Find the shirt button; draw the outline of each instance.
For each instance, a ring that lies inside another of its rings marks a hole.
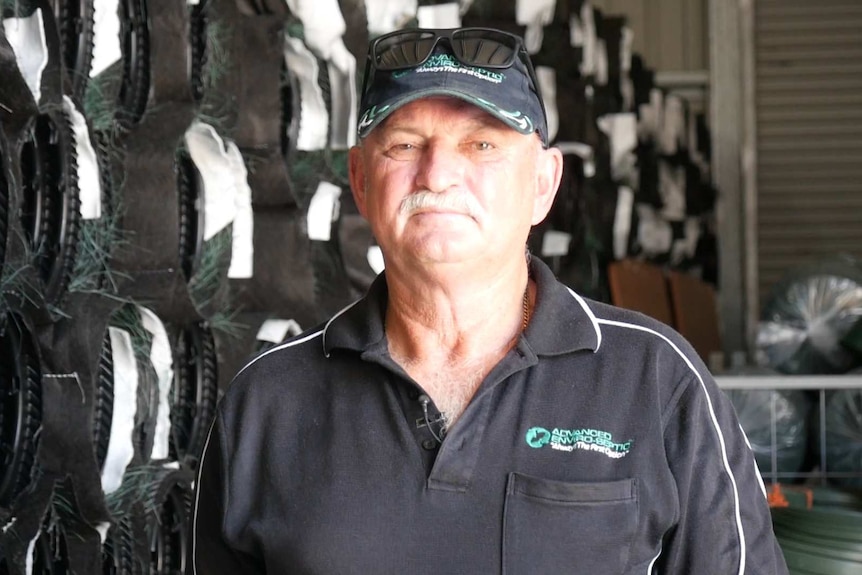
[[[423,448],[430,451],[431,450],[435,449],[437,445],[436,441],[432,439],[425,439],[427,440],[423,440],[422,445]]]

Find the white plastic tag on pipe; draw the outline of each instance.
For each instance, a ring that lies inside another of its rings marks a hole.
[[[247,170],[240,151],[234,142],[222,139],[213,127],[195,120],[185,134],[185,141],[191,157],[202,178],[204,185],[204,240],[209,240],[229,224],[233,222],[231,261],[228,273],[229,278],[252,278],[253,266],[253,214],[251,204],[251,190],[247,181]]]
[[[41,96],[41,80],[43,72],[48,63],[48,53],[44,28],[44,23],[41,8],[37,8],[31,16],[23,18],[8,18],[3,20],[3,24],[6,38],[14,52],[17,65],[24,79],[34,98],[35,102],[39,103]]]
[[[285,0],[291,13],[302,22],[304,43],[314,54],[324,60],[329,60],[332,47],[346,32],[346,24],[337,0]]]
[[[418,6],[417,0],[365,0],[366,16],[370,38],[402,28],[412,19],[416,17]]]
[[[624,113],[607,114],[597,118],[597,126],[609,137],[611,152],[611,159],[612,175],[615,180],[621,180],[634,168],[635,160],[634,153],[638,143],[637,138],[637,119],[635,113],[623,112]]]
[[[331,48],[328,70],[331,92],[331,123],[330,146],[332,150],[343,150],[348,149],[356,143],[356,132],[358,106],[356,84],[356,60],[339,37],[333,44]]]
[[[29,541],[26,552],[25,561],[25,571],[26,575],[34,575],[33,571],[34,567],[34,560],[35,546],[38,540],[42,533],[41,531],[38,531],[34,538]]]
[[[232,230],[232,247],[230,264],[227,274],[228,278],[234,279],[251,278],[253,274],[254,249],[253,240],[254,217],[252,203],[252,192],[247,180],[247,171],[244,161],[238,148],[234,142],[228,142],[228,159],[234,178],[234,203],[235,215]]]
[[[97,157],[91,143],[89,131],[84,117],[76,108],[74,103],[68,96],[63,95],[63,107],[72,128],[75,141],[77,157],[77,176],[80,200],[80,211],[82,219],[97,219],[101,217],[102,191]]]
[[[621,186],[618,191],[618,195],[613,226],[613,253],[615,259],[622,259],[628,254],[628,246],[631,230],[631,226],[634,203],[634,193],[632,189],[626,186]]]
[[[107,535],[113,523],[106,521],[97,523],[94,527],[99,534],[101,543],[104,544],[107,539]]]
[[[385,270],[385,263],[381,248],[378,246],[369,246],[366,256],[367,261],[374,273],[379,274]]]
[[[209,240],[233,221],[235,214],[234,208],[235,180],[228,157],[228,152],[225,147],[225,143],[213,127],[196,120],[191,125],[185,133],[185,142],[191,158],[201,176],[204,187],[204,198],[203,207],[205,211],[203,239]]]
[[[645,255],[650,256],[656,256],[668,253],[671,249],[673,238],[673,233],[670,223],[659,218],[654,209],[650,206],[646,204],[636,204],[636,210],[638,217],[637,239]]]
[[[700,223],[697,218],[691,217],[685,219],[684,228],[684,237],[674,240],[671,252],[671,260],[674,264],[678,264],[688,258],[693,258],[701,235],[701,228]]]
[[[302,22],[304,44],[312,54],[329,63],[328,70],[331,99],[330,145],[332,149],[340,150],[347,149],[355,144],[356,132],[356,118],[358,105],[356,93],[356,59],[345,46],[342,37],[346,31],[346,24],[337,0],[286,0],[289,10]],[[315,71],[313,76],[315,80],[319,71]]]
[[[341,188],[328,182],[321,181],[318,186],[309,204],[307,215],[307,228],[309,240],[330,241],[332,224],[338,217],[340,209],[340,202]]]
[[[119,15],[119,0],[94,0],[94,22],[93,55],[89,76],[93,78],[122,58],[122,50],[120,42],[121,32],[121,25]]]
[[[526,26],[524,37],[525,47],[530,54],[535,54],[541,50],[543,39],[543,30],[546,25],[552,22],[557,0],[517,0],[516,5],[516,22],[521,25]]]
[[[556,72],[553,67],[545,66],[536,66],[535,71],[547,117],[548,139],[549,142],[553,141],[556,137],[559,127],[559,113],[557,103],[557,84]]]
[[[447,3],[424,6],[419,6],[417,10],[417,20],[419,28],[457,28],[461,26],[460,6],[456,1]]]
[[[680,143],[685,144],[684,140],[686,135],[685,124],[685,110],[682,98],[674,94],[668,94],[664,101],[664,105],[660,122],[658,136],[660,148],[662,152],[669,155],[673,155],[678,151]]]
[[[547,257],[564,256],[568,254],[572,238],[571,234],[565,232],[554,230],[547,230],[543,236],[541,251],[542,256]]]
[[[686,179],[685,169],[681,166],[673,166],[664,161],[660,161],[659,166],[659,192],[662,202],[661,216],[668,220],[684,220],[686,213]]]
[[[284,55],[288,71],[297,81],[299,85],[299,96],[301,103],[301,112],[298,121],[298,129],[296,137],[296,148],[301,151],[313,151],[325,149],[328,139],[329,117],[321,88],[318,83],[319,67],[316,57],[305,46],[299,38],[285,37]]]
[[[150,310],[141,306],[137,306],[142,319],[142,325],[152,336],[152,345],[149,357],[157,376],[158,388],[158,405],[153,445],[150,458],[156,460],[165,459],[169,456],[170,414],[170,405],[169,401],[170,389],[173,382],[173,362],[172,351],[165,327],[159,318]]]
[[[582,75],[587,76],[591,75],[595,72],[596,56],[597,31],[596,31],[593,7],[590,2],[584,2],[581,7],[580,13],[571,17],[570,22],[571,46],[582,47],[582,58],[580,64],[580,70]]]
[[[113,363],[113,384],[114,402],[111,423],[111,431],[106,456],[101,475],[102,490],[107,496],[120,487],[127,467],[133,458],[134,448],[132,440],[137,410],[137,395],[139,376],[130,334],[125,330],[114,327],[108,327]]]
[[[281,319],[268,319],[261,324],[256,336],[256,340],[274,343],[279,343],[290,337],[297,335],[303,331],[296,321],[292,319],[287,320]]]

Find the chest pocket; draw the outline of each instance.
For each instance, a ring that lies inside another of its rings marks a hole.
[[[503,575],[617,575],[622,573],[628,560],[632,540],[637,524],[637,499],[636,480],[630,479],[599,483],[569,483],[538,478],[512,472],[508,478],[504,515],[503,536]]]

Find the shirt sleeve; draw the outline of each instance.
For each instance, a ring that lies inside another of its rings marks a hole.
[[[234,548],[224,536],[223,528],[228,498],[226,481],[227,475],[224,455],[224,445],[220,418],[217,416],[210,430],[209,436],[201,455],[191,519],[191,543],[188,550],[186,575],[248,575],[265,574],[265,569],[250,555]]]
[[[692,379],[665,421],[665,440],[668,462],[677,484],[680,514],[676,528],[665,537],[655,572],[665,574],[690,573],[737,575],[783,575],[788,573],[784,558],[773,532],[765,488],[755,462],[753,454],[730,401],[708,373]]]

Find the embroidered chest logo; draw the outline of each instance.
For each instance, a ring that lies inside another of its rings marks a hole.
[[[547,446],[556,450],[570,452],[576,450],[580,450],[597,452],[613,459],[618,459],[626,456],[632,448],[633,439],[622,442],[615,442],[610,432],[587,428],[575,429],[565,429],[555,428],[551,430],[540,427],[532,427],[527,432],[525,438],[526,443],[532,448],[537,449]]]

